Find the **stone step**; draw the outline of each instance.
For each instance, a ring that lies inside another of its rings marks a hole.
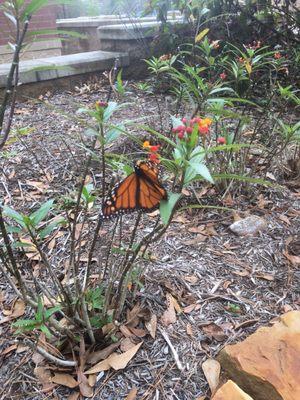
[[[93,51],[91,52],[87,52],[60,56],[50,57],[42,59],[29,60],[20,62],[19,73],[20,77],[19,82],[23,84],[39,82],[92,72],[100,71],[104,71],[111,68],[114,65],[115,59],[119,59],[118,66],[121,67],[129,66],[129,58],[128,53],[119,52],[97,51]],[[5,88],[7,76],[9,72],[11,64],[7,63],[8,64],[0,64],[0,88]]]
[[[255,400],[251,397],[246,393],[235,383],[231,380],[228,380],[227,382],[220,387],[212,398],[211,400]]]
[[[232,345],[226,346],[221,352],[218,358],[227,375],[232,379],[246,392],[256,400],[300,400],[300,311],[292,311],[283,315],[270,327],[264,327],[260,328],[242,342]]]

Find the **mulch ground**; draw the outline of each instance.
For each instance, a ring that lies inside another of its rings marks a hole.
[[[143,338],[143,345],[125,370],[101,373],[95,387],[94,399],[125,399],[133,386],[138,389],[137,399],[169,399],[191,400],[210,393],[201,365],[208,357],[215,357],[224,346],[241,340],[277,316],[292,309],[300,309],[300,271],[291,261],[289,246],[299,240],[300,222],[300,192],[296,189],[290,190],[286,187],[267,189],[256,187],[248,194],[223,198],[212,187],[204,185],[198,192],[202,204],[225,206],[235,211],[225,211],[206,209],[179,212],[167,233],[158,243],[153,244],[141,280],[143,284],[137,294],[137,301],[157,315],[160,328],[154,340],[149,335]],[[103,84],[91,83],[74,91],[54,94],[49,93],[36,101],[30,99],[17,105],[14,127],[29,127],[33,130],[8,147],[0,161],[1,173],[1,193],[7,205],[23,211],[46,199],[69,193],[76,189],[81,170],[84,151],[81,145],[82,126],[74,117],[75,110],[82,106],[90,106],[97,100],[106,99],[107,87]],[[16,343],[17,338],[13,335],[8,323],[2,323],[0,329],[0,398],[29,400],[40,399],[65,399],[69,396],[65,388],[57,386],[52,392],[43,393],[39,381],[33,373],[34,365],[31,352],[23,348],[7,350]],[[126,99],[130,104],[116,114],[115,122],[140,118],[144,118],[143,122],[153,126],[159,126],[158,108],[166,109],[169,99],[162,95],[155,97],[138,93],[133,83],[129,83]],[[267,222],[266,230],[252,237],[237,237],[228,229],[233,220],[252,214],[262,216]],[[167,308],[166,293],[171,294],[179,306],[176,322],[166,327],[159,320]],[[3,309],[8,308],[13,299],[13,294],[1,276],[0,287],[0,322],[3,316]],[[62,267],[67,254],[62,250],[63,236],[51,250]],[[166,333],[175,349],[184,368],[179,370],[169,346],[161,333],[161,328]],[[97,185],[100,181],[100,168],[96,161],[90,174]],[[154,217],[144,216],[141,235],[146,232]],[[119,139],[118,153],[127,153],[126,139]],[[125,226],[132,227],[132,217],[125,217]],[[109,231],[112,225],[108,221],[103,229]],[[140,132],[143,140],[148,135]]]

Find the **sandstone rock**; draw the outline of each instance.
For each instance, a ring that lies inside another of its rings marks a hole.
[[[229,380],[223,385],[222,385],[216,393],[211,400],[253,400],[253,398],[251,397],[246,393],[237,385],[231,380]]]
[[[253,215],[246,218],[237,221],[230,225],[229,227],[232,232],[239,236],[245,236],[252,235],[256,233],[261,230],[265,229],[267,225],[266,221],[262,218],[255,215]]]
[[[221,352],[218,358],[223,368],[230,377],[244,390],[248,393],[256,400],[300,400],[300,311],[291,311],[281,316],[279,320],[275,322],[273,326],[260,328],[256,332],[240,343],[233,345],[226,346]]]

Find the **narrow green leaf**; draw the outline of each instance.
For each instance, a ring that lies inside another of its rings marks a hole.
[[[214,183],[214,181],[212,177],[210,172],[205,164],[201,163],[197,163],[189,161],[189,163],[190,167],[194,169],[196,173],[200,175],[205,179],[211,183]]]
[[[42,204],[42,205],[39,209],[31,214],[30,217],[31,220],[33,225],[36,226],[47,216],[53,205],[54,201],[55,200],[50,200]]]
[[[166,200],[162,200],[160,203],[160,210],[161,218],[165,226],[166,225],[167,225],[172,214],[173,210],[181,196],[181,194],[179,193],[168,193],[168,199]]]

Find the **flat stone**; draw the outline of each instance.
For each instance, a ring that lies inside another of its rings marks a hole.
[[[150,37],[154,37],[159,29],[161,25],[161,21],[152,21],[148,22],[131,23],[123,24],[116,24],[104,26],[99,26],[97,30],[99,39],[107,39],[120,41],[129,40],[135,41],[138,39]],[[183,23],[182,19],[169,20],[169,24],[175,25]]]
[[[253,398],[246,393],[235,383],[231,380],[228,380],[226,383],[221,386],[212,398],[211,400],[254,400]]]
[[[97,71],[103,71],[112,67],[116,58],[119,58],[119,66],[129,66],[129,57],[127,53],[99,51],[94,51],[92,52],[87,52],[53,57],[49,57],[44,59],[40,59],[21,61],[19,69],[20,83],[31,83],[86,73]],[[10,67],[10,63],[5,64],[0,64],[0,88],[5,86]]]
[[[251,216],[245,218],[237,221],[230,225],[229,228],[232,232],[239,236],[246,236],[256,234],[257,232],[262,230],[266,228],[267,224],[265,220],[264,219],[260,217],[255,215],[251,215]]]
[[[260,328],[253,334],[240,343],[226,346],[221,352],[218,359],[227,375],[232,379],[244,390],[256,400],[300,400],[300,311],[291,311],[281,316],[271,327],[264,327]]]

